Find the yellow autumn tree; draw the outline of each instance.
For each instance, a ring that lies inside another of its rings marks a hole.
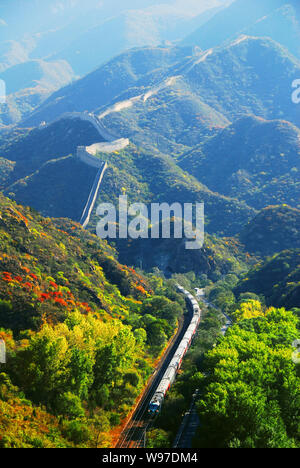
[[[256,300],[248,300],[248,301],[241,304],[239,308],[235,311],[234,316],[235,320],[238,322],[245,319],[249,319],[259,317],[264,317],[264,312],[262,306],[260,302]]]

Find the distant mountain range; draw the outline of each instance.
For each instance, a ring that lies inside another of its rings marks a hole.
[[[242,34],[246,34],[271,38],[289,49],[295,56],[300,57],[300,22],[299,4],[297,0],[253,0],[250,2],[247,0],[235,0],[226,10],[219,12],[198,29],[184,39],[183,44],[190,44],[197,45],[203,49],[206,49],[217,46],[224,42],[236,39]]]
[[[219,12],[209,10],[203,13],[203,22],[193,41],[187,40],[181,44],[139,47],[123,52],[82,78],[56,91],[20,122],[19,129],[3,132],[0,142],[0,187],[7,195],[21,203],[32,206],[47,216],[61,216],[79,220],[96,171],[82,164],[75,156],[77,146],[89,145],[102,140],[90,124],[63,116],[69,112],[92,112],[106,128],[119,138],[130,138],[131,145],[117,154],[100,154],[99,158],[109,162],[98,201],[113,201],[125,190],[131,201],[187,202],[204,201],[206,206],[206,232],[220,236],[237,236],[249,251],[262,255],[276,251],[276,243],[281,243],[277,228],[278,211],[271,218],[269,234],[257,240],[261,245],[257,250],[251,242],[249,233],[255,223],[267,224],[264,209],[269,205],[288,205],[290,211],[299,209],[300,116],[298,106],[291,101],[292,82],[300,77],[300,60],[296,52],[279,34],[279,25],[289,29],[291,20],[297,33],[298,17],[294,2],[254,2],[246,15],[244,1],[238,0]],[[36,59],[2,70],[2,76],[11,77],[9,88],[11,95],[22,93],[24,89],[59,86],[55,67],[48,72],[49,61]],[[87,30],[84,16],[79,43],[84,47],[91,43],[88,35],[96,33],[96,24]],[[80,65],[81,61],[73,42],[73,35],[65,45]],[[66,61],[54,62],[61,67],[67,82],[70,70]],[[62,36],[77,18],[72,17],[68,24],[59,25]],[[64,59],[63,51],[57,49],[57,55],[49,53],[49,59]],[[150,7],[152,12],[164,11],[158,2]],[[273,24],[278,34],[263,34]],[[128,7],[124,15],[133,15],[136,10]],[[208,28],[218,32],[213,42]],[[94,212],[90,229],[94,229],[97,221]],[[284,215],[288,227],[294,216]],[[120,246],[125,259],[127,246]],[[41,46],[46,36],[39,38]],[[49,125],[38,128],[45,121]],[[131,252],[132,260],[139,262]],[[291,247],[288,240],[284,247]],[[118,21],[114,17],[106,21]],[[28,41],[27,48],[33,47]]]
[[[67,62],[69,68],[67,76],[65,72],[60,73],[68,80],[62,80],[52,85],[51,91],[59,88],[76,77],[85,75],[96,69],[114,56],[132,47],[150,46],[155,47],[161,44],[178,44],[196,47],[202,51],[228,43],[243,35],[270,38],[284,46],[296,57],[300,57],[300,36],[299,13],[296,0],[256,0],[250,3],[246,0],[216,0],[207,2],[172,0],[164,1],[152,0],[140,2],[132,0],[125,3],[120,0],[99,3],[95,0],[88,0],[84,5],[66,0],[59,2],[29,0],[24,9],[24,4],[17,0],[3,2],[0,12],[0,52],[1,60],[0,71],[22,63],[34,60],[44,61],[52,63],[59,61]],[[2,123],[6,125],[20,120],[47,98],[47,93],[36,90],[37,97],[29,102],[24,96],[26,88],[22,87],[22,98],[11,97],[10,109],[3,110]],[[33,68],[30,79],[36,81],[36,74]]]
[[[20,39],[26,34],[44,33],[45,36],[50,32],[55,30],[62,36],[57,35],[62,39],[67,36],[69,43],[80,34],[98,25],[100,27],[103,22],[113,17],[121,16],[125,12],[145,12],[151,19],[151,15],[165,15],[167,24],[168,15],[176,13],[183,18],[192,18],[205,12],[210,9],[228,5],[233,0],[204,0],[200,2],[196,0],[142,0],[129,0],[125,2],[121,0],[105,0],[101,2],[97,0],[87,0],[83,3],[79,0],[26,0],[26,4],[21,0],[2,0],[0,10],[2,31],[1,39]],[[57,46],[59,42],[54,42],[52,49],[53,53],[53,46]],[[172,30],[172,24],[168,26]],[[57,38],[54,34],[51,38]]]
[[[273,121],[267,121],[260,118],[248,116],[238,120],[210,139],[180,157],[179,164],[183,169],[188,171],[214,191],[221,193],[227,196],[236,197],[257,209],[261,209],[267,205],[288,204],[295,207],[299,207],[299,192],[300,184],[299,169],[300,147],[300,130],[288,122],[279,120]]]
[[[147,428],[146,447],[170,447],[196,388],[205,388],[196,407],[204,430],[197,433],[193,443],[196,447],[298,447],[297,426],[299,387],[295,362],[300,298],[300,106],[291,95],[300,82],[300,0],[25,0],[0,0],[0,347],[6,349],[8,358],[0,373],[0,447],[113,447],[164,350],[187,326],[188,307],[177,283],[192,292],[204,290],[209,300],[184,367],[151,430]],[[194,228],[199,212],[187,220],[187,209],[204,204],[204,222],[201,214],[201,248],[189,250],[187,229]],[[127,221],[120,217],[120,195],[127,196]],[[126,222],[136,233],[120,234]],[[147,408],[141,408],[141,427],[147,419]],[[107,239],[100,238],[99,220],[107,233]],[[84,224],[82,214],[89,211],[89,222]],[[3,81],[7,89],[6,103],[3,99]],[[166,218],[170,218],[169,234],[165,229]]]
[[[136,100],[137,106],[126,106],[124,114],[125,131],[130,134],[131,121],[141,126],[141,112],[145,115],[151,113],[150,118],[161,108],[173,106],[172,114],[181,113],[186,101],[188,110],[183,122],[185,130],[192,124],[201,131],[202,126],[207,128],[225,126],[228,122],[248,113],[268,119],[285,119],[299,126],[300,120],[297,106],[292,103],[292,83],[300,74],[300,62],[278,44],[269,39],[262,39],[243,36],[224,47],[213,49],[207,52],[194,55],[192,48],[143,48],[124,53],[86,77],[56,92],[31,115],[23,125],[37,125],[43,120],[49,121],[70,110],[88,110],[100,115],[112,103],[121,102],[144,95],[141,109],[140,100]],[[119,127],[122,112],[108,114],[108,124],[113,126],[115,116]],[[163,128],[158,133],[164,135]],[[192,107],[187,102],[193,103]]]
[[[69,83],[75,76],[71,67],[66,61],[60,60],[49,62],[41,60],[28,60],[28,61],[14,65],[0,73],[0,79],[6,83],[6,92],[7,94],[6,103],[1,105],[0,110],[0,122],[4,125],[9,125],[17,122],[23,119],[29,114],[57,89]]]
[[[190,30],[202,25],[218,11],[229,4],[232,0],[217,0],[202,2],[191,0],[187,2],[168,0],[144,0],[142,4],[136,0],[127,1],[119,0],[107,1],[89,0],[85,2],[62,0],[64,1],[30,0],[24,2],[17,0],[3,0],[0,7],[0,73],[22,63],[26,65],[26,75],[30,81],[37,80],[37,74],[32,61],[45,62],[55,68],[59,62],[61,81],[51,82],[51,93],[76,77],[82,76],[92,71],[114,56],[129,48],[148,45],[156,46],[166,41],[177,41],[183,38]],[[20,96],[10,95],[8,105],[0,114],[0,124],[8,125],[20,120],[50,95],[43,89],[34,89],[35,98],[28,99],[30,92],[25,82]],[[17,69],[12,69],[10,75],[18,75]],[[60,66],[64,61],[66,70]]]

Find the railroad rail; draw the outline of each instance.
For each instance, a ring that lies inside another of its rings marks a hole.
[[[159,368],[155,372],[150,380],[138,405],[131,418],[121,434],[115,448],[141,448],[146,446],[146,436],[147,432],[151,427],[154,421],[153,415],[149,414],[149,405],[156,392],[165,376],[170,364],[176,355],[184,337],[193,320],[194,317],[191,313],[185,316],[183,321],[177,333],[161,361]],[[184,292],[184,288],[180,287],[179,291]]]
[[[193,395],[192,402],[189,409],[185,414],[181,425],[174,441],[173,448],[192,448],[192,440],[196,433],[196,431],[199,426],[199,418],[197,413],[196,404],[197,399],[199,394],[198,388]]]

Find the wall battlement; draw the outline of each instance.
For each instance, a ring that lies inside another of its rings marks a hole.
[[[90,122],[95,127],[99,134],[105,141],[100,143],[96,143],[90,146],[81,146],[77,147],[77,158],[84,163],[96,168],[101,168],[102,163],[96,156],[97,153],[111,153],[123,149],[129,145],[130,141],[126,138],[121,138],[119,139],[104,127],[101,121],[93,114],[87,111],[85,112],[69,112],[62,115],[47,125],[53,124],[53,123],[63,119],[78,119]],[[41,128],[44,128],[46,124],[41,122]]]
[[[130,144],[129,139],[120,139],[112,142],[96,143],[88,147],[82,146],[77,147],[77,157],[83,162],[93,167],[101,168],[102,163],[96,155],[98,153],[107,153],[107,154],[122,150]]]
[[[102,166],[103,162],[99,160],[96,156],[94,156],[87,152],[86,147],[82,146],[78,146],[80,147],[77,147],[77,158],[82,162],[88,165],[96,168],[100,168]]]

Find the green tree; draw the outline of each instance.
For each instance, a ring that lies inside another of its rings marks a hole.
[[[299,446],[300,438],[299,430],[300,412],[300,385],[296,367],[291,358],[291,342],[298,336],[297,319],[293,313],[280,309],[271,308],[262,314],[260,305],[252,301],[242,314],[239,323],[230,329],[217,346],[206,354],[204,365],[205,375],[203,393],[198,403],[198,409],[201,422],[201,428],[197,437],[197,447],[218,447],[279,448]]]

